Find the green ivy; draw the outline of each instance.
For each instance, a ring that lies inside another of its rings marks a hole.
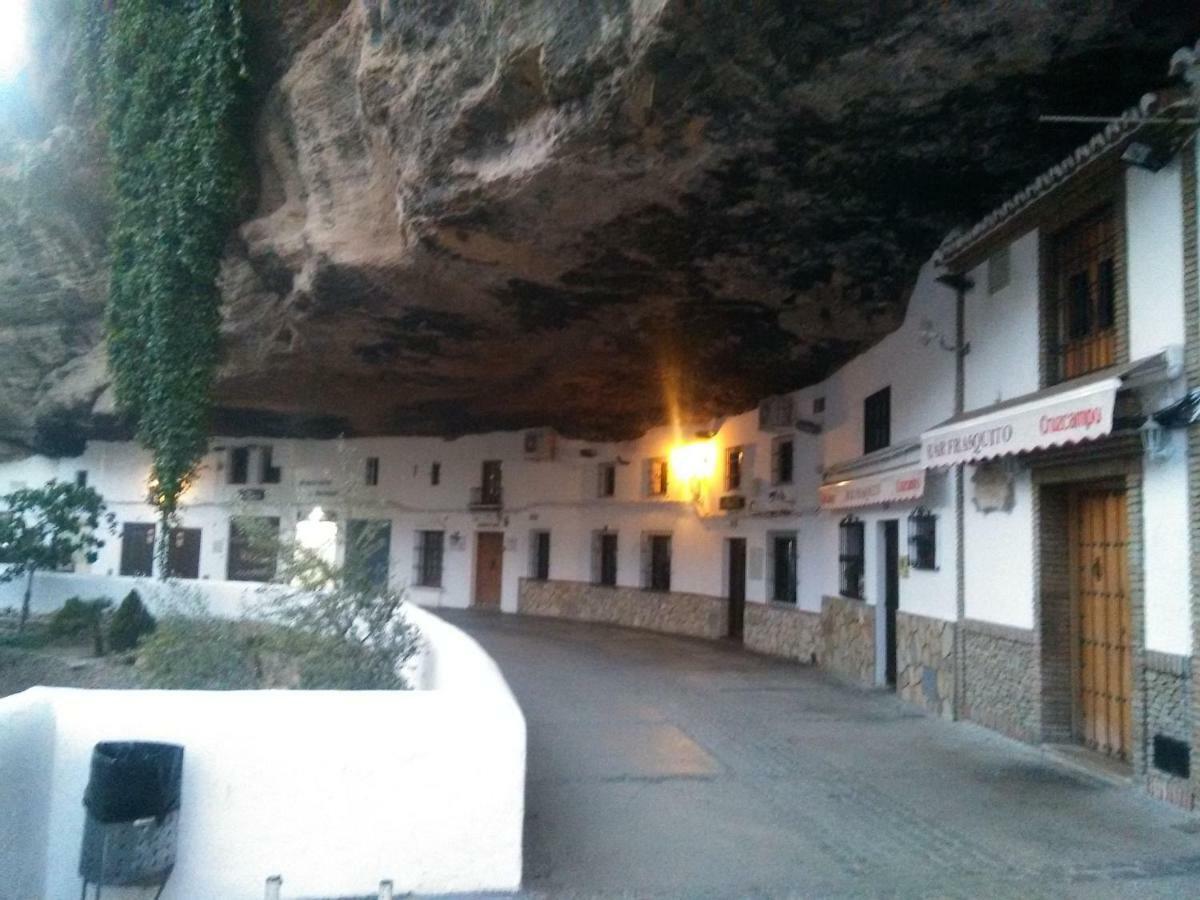
[[[136,421],[138,437],[153,453],[154,499],[164,516],[171,515],[206,449],[220,319],[217,280],[221,255],[236,216],[245,166],[236,126],[246,84],[244,33],[239,0],[83,0],[81,96],[95,99],[109,142],[116,212],[110,238],[111,278],[106,324],[109,362],[120,407]]]

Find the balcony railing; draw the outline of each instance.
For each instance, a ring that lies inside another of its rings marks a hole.
[[[502,490],[498,488],[473,487],[470,492],[469,509],[498,509],[502,507]]]

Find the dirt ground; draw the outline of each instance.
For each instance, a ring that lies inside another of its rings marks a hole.
[[[137,688],[142,686],[139,674],[132,664],[123,656],[94,657],[90,646],[52,646],[30,649],[0,645],[0,697],[16,693],[36,685],[89,688]]]

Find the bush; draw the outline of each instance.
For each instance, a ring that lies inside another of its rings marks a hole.
[[[138,663],[150,688],[170,689],[225,690],[282,689],[382,690],[405,688],[403,679],[397,674],[393,659],[355,642],[314,634],[300,629],[257,622],[224,620],[205,615],[188,617],[172,615],[163,618],[153,633],[141,641]]]
[[[111,651],[120,652],[133,649],[143,635],[153,632],[156,626],[156,621],[143,604],[140,596],[136,590],[130,590],[113,615],[109,627],[109,643]]]
[[[90,635],[96,656],[103,656],[105,651],[102,624],[104,612],[112,603],[104,597],[85,601],[78,597],[71,597],[51,618],[47,631],[49,637],[53,640],[78,640]]]

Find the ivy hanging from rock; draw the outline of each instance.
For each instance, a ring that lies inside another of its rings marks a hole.
[[[236,220],[245,164],[237,129],[246,83],[243,24],[239,0],[83,0],[83,93],[97,104],[109,142],[116,213],[110,240],[112,271],[106,323],[109,364],[120,407],[136,421],[138,438],[153,454],[154,500],[165,517],[171,515],[206,449],[220,319],[217,279],[223,247]]]

